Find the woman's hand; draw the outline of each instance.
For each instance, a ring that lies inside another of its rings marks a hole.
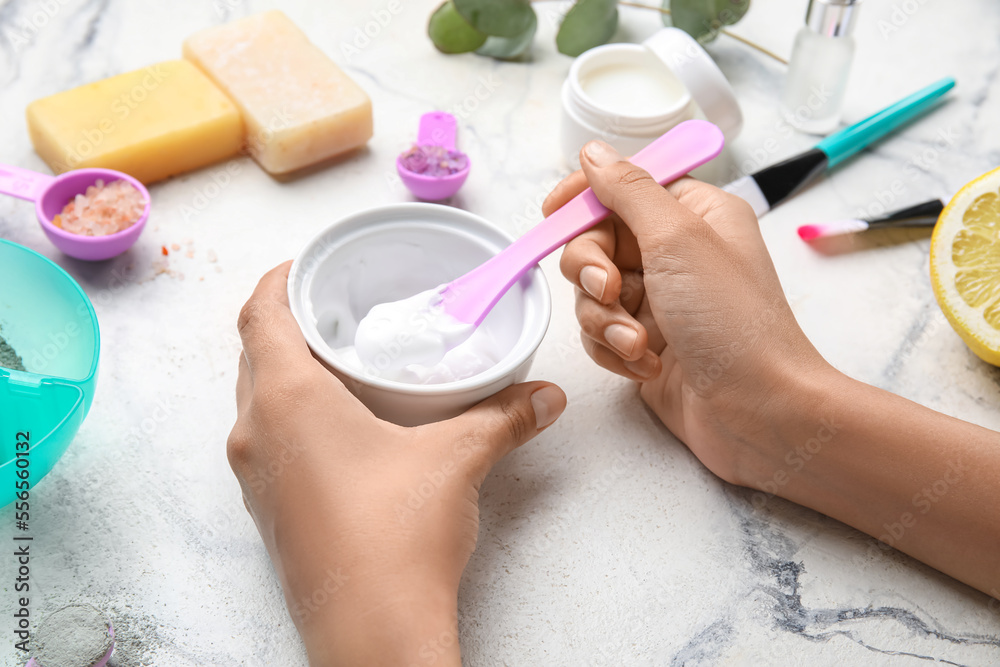
[[[641,383],[641,397],[711,471],[730,482],[757,489],[752,501],[759,508],[776,494],[834,517],[878,539],[851,567],[862,567],[892,546],[995,597],[1000,597],[1000,531],[995,508],[1000,507],[1000,435],[954,419],[844,376],[825,362],[800,330],[786,301],[750,206],[739,198],[687,177],[664,188],[602,143],[591,142],[581,155],[582,169],[558,186],[543,207],[549,213],[589,184],[601,201],[618,214],[568,244],[562,258],[562,271],[577,287],[577,312],[587,353],[600,365]]]
[[[244,501],[263,539],[282,584],[289,610],[305,641],[312,665],[460,665],[456,617],[459,580],[478,539],[478,487],[495,462],[551,424],[565,408],[565,394],[552,384],[536,382],[513,386],[450,421],[407,429],[376,419],[330,372],[313,357],[289,309],[286,290],[289,262],[266,274],[240,314],[238,326],[243,343],[237,386],[237,420],[228,442],[229,459],[243,490]]]
[[[799,380],[832,371],[803,334],[787,303],[751,207],[739,197],[687,177],[662,188],[643,170],[627,162],[604,142],[590,142],[581,153],[582,170],[568,177],[550,194],[542,209],[549,214],[589,185],[614,216],[567,244],[560,263],[563,275],[577,286],[576,310],[585,350],[602,367],[641,383],[641,396],[668,427],[714,472],[729,482],[751,485],[754,472],[761,467],[754,437],[768,424],[760,418],[782,408]]]

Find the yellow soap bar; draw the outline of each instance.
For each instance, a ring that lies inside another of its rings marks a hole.
[[[263,168],[274,174],[290,172],[362,146],[371,138],[373,130],[371,101],[365,92],[345,74],[281,11],[276,10],[250,16],[232,23],[207,29],[188,38],[184,44],[183,55],[200,67],[241,109],[246,124],[248,149]]]
[[[27,107],[27,119],[30,136],[36,151],[57,174],[77,168],[100,167],[122,171],[147,184],[233,156],[242,149],[243,125],[239,110],[198,68],[183,59],[161,63],[99,81],[34,101]]]

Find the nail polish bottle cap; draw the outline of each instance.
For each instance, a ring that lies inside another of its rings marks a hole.
[[[832,37],[846,37],[852,33],[857,17],[860,0],[810,0],[806,16],[806,25],[815,32],[821,35]]]

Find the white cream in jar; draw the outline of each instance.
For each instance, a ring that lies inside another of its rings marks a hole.
[[[373,207],[343,217],[318,232],[301,250],[289,272],[288,293],[291,310],[312,352],[375,416],[399,425],[413,426],[452,418],[504,388],[527,379],[535,353],[544,336],[551,312],[551,301],[545,276],[536,266],[508,291],[479,327],[475,336],[489,336],[484,343],[496,356],[495,363],[474,350],[465,359],[476,366],[459,374],[470,376],[453,382],[442,376],[425,378],[422,385],[369,374],[352,361],[357,324],[377,304],[403,299],[453,280],[499,253],[513,238],[485,219],[454,207],[423,203],[399,203]],[[457,356],[473,348],[451,351]]]
[[[568,163],[575,166],[580,148],[591,139],[603,139],[624,155],[634,154],[677,124],[693,118],[705,118],[720,127],[728,142],[738,134],[742,125],[742,115],[734,93],[725,77],[705,50],[692,38],[681,30],[670,27],[659,31],[641,44],[611,43],[590,49],[576,58],[561,91],[562,109],[561,140],[563,153]]]
[[[370,375],[378,375],[387,379],[416,384],[430,384],[456,381],[471,377],[493,366],[503,356],[490,330],[458,321],[445,312],[442,294],[444,284],[402,300],[378,304],[359,322],[353,347],[337,350],[347,362]]]
[[[458,323],[449,325],[442,310],[427,299],[439,287],[492,256],[484,247],[471,245],[468,237],[435,236],[433,249],[427,247],[426,232],[401,225],[385,228],[338,249],[336,261],[327,261],[315,269],[311,281],[310,302],[316,330],[341,364],[360,375],[409,384],[442,384],[471,378],[493,367],[507,355],[521,335],[522,307],[517,292],[500,303],[478,328]],[[359,323],[374,309],[376,315],[389,304],[403,300],[403,307],[395,316],[370,318],[372,323],[396,317],[399,321],[358,336]],[[414,290],[425,290],[414,296]]]

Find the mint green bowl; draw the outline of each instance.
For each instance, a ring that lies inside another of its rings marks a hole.
[[[50,260],[20,245],[0,239],[0,334],[21,358],[26,372],[0,367],[0,439],[3,443],[4,460],[0,466],[0,508],[14,501],[26,469],[30,491],[51,470],[72,441],[90,408],[96,384],[100,345],[98,321],[92,304],[77,282]],[[18,464],[16,442],[29,442],[27,464]]]

